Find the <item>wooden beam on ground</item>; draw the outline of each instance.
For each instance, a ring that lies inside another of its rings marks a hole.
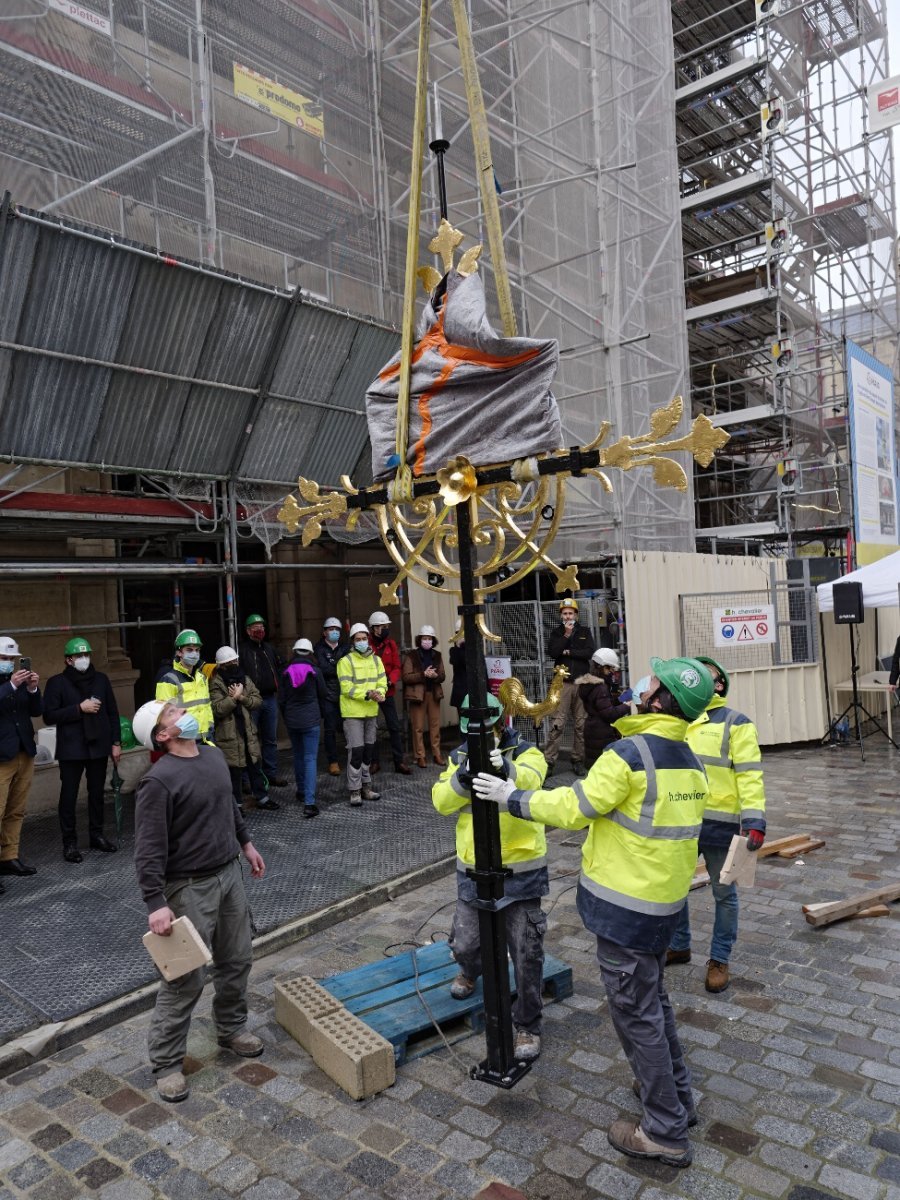
[[[710,882],[710,877],[706,868],[704,858],[699,856],[694,876],[690,885],[690,890],[696,890],[709,884]]]
[[[778,851],[778,858],[792,859],[811,851],[826,846],[824,840],[811,838],[803,842],[782,849]]]
[[[890,916],[891,910],[887,905],[879,904],[852,914],[848,919],[865,918],[873,918],[886,916]]]
[[[802,842],[808,841],[810,836],[806,834],[798,834],[767,841],[756,853],[759,858],[764,858],[777,854],[783,849],[789,846]]]
[[[877,905],[886,904],[900,898],[900,883],[896,883],[847,899],[832,902],[804,905],[802,909],[808,923],[816,928],[844,918],[852,916]]]

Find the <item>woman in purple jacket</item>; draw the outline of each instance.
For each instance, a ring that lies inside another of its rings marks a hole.
[[[317,760],[321,719],[325,710],[326,691],[324,682],[317,667],[311,640],[300,637],[294,644],[292,662],[282,670],[279,683],[278,704],[292,744],[297,801],[304,804],[304,818],[312,818],[320,814],[316,802]]]

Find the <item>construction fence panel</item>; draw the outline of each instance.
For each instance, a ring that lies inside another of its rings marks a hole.
[[[728,670],[751,670],[775,666],[816,663],[819,659],[814,589],[778,580],[771,589],[683,594],[679,598],[682,655],[693,656],[700,654],[713,656]],[[717,647],[714,640],[715,610],[756,608],[771,604],[775,613],[775,641],[743,643],[738,641]]]

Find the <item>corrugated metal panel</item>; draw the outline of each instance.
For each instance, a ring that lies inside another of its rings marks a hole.
[[[243,285],[240,281],[181,269],[146,256],[141,247],[115,247],[61,226],[13,219],[7,223],[0,253],[0,293],[6,298],[0,318],[0,339],[24,346],[22,351],[0,351],[0,454],[19,460],[75,462],[208,478],[226,478],[234,458],[242,462],[241,477],[258,482],[291,483],[300,472],[333,483],[363,460],[368,478],[364,397],[367,384],[396,349],[397,333],[315,305],[301,303],[295,307],[274,374],[270,392],[248,442],[245,428],[288,301],[284,294]],[[134,368],[126,370],[28,353],[32,346]],[[181,378],[160,378],[146,370]]]

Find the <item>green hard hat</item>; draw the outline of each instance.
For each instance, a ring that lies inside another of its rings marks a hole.
[[[492,726],[502,717],[503,707],[499,699],[492,693],[487,694],[487,705],[492,715],[488,719],[487,725]],[[467,693],[459,710],[460,714],[460,729],[463,734],[468,733],[469,721],[468,713],[470,702],[470,697]]]
[[[694,720],[704,712],[714,694],[714,687],[712,677],[704,665],[695,658],[674,658],[666,660],[651,657],[650,663],[651,671],[672,694],[681,710],[689,720]]]
[[[92,652],[89,643],[82,637],[73,637],[67,641],[63,650],[66,657],[85,653],[89,654]]]
[[[727,695],[730,685],[730,679],[728,674],[724,667],[716,660],[707,656],[697,655],[697,660],[707,666],[713,667],[721,677],[724,684],[724,690],[722,695]]]
[[[189,629],[184,629],[177,636],[174,644],[176,649],[182,648],[188,645],[202,645],[202,641],[196,631]]]
[[[245,619],[245,629],[255,624],[261,624],[264,626],[267,624],[265,618],[261,615],[257,613],[252,613]]]

